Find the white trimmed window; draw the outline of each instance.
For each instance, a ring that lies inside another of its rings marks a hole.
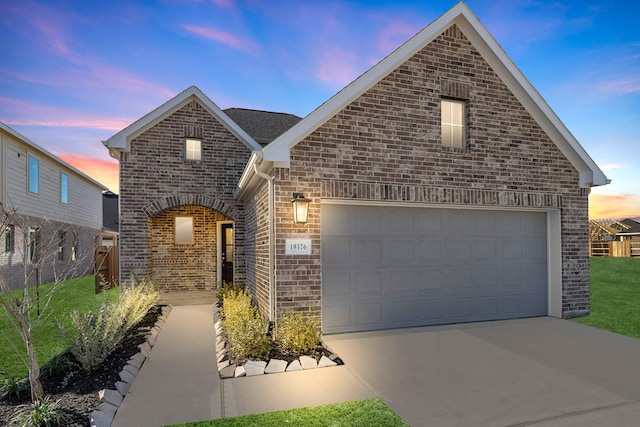
[[[465,113],[465,102],[456,100],[442,99],[441,102],[441,123],[442,145],[448,147],[461,148],[465,148],[465,125],[464,121]]]
[[[175,244],[193,244],[194,242],[193,221],[193,217],[175,217]]]
[[[187,138],[185,140],[185,156],[186,160],[196,161],[200,161],[202,156],[201,155],[201,139]]]

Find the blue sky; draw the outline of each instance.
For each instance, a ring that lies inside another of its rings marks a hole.
[[[188,87],[195,84],[221,107],[241,107],[293,113],[303,117],[454,5],[456,1],[287,1],[187,0],[94,2],[90,1],[4,1],[0,18],[0,120],[117,192],[117,164],[100,143]],[[593,189],[590,199],[590,217],[601,218],[640,216],[640,1],[468,0],[469,6],[612,181],[611,185]]]

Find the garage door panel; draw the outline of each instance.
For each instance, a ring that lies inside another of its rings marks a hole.
[[[325,333],[368,330],[545,315],[547,310],[546,217],[545,213],[474,210],[332,205],[322,205],[322,294],[323,328]],[[325,227],[325,223],[350,223],[348,228]],[[329,233],[340,229],[344,231],[338,234]]]

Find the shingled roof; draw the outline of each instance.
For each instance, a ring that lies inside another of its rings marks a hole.
[[[619,222],[625,225],[629,227],[628,228],[616,234],[619,235],[624,235],[628,236],[633,235],[640,235],[640,223],[632,219],[628,218],[623,220]]]
[[[230,108],[223,110],[230,118],[256,141],[263,146],[267,145],[279,136],[299,122],[302,118],[292,114],[237,108]]]

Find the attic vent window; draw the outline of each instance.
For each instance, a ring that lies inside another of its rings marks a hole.
[[[185,138],[185,159],[192,161],[201,161],[201,139],[189,138]]]
[[[441,102],[441,123],[442,145],[446,147],[461,148],[465,148],[465,125],[464,121],[465,113],[465,102],[456,100],[442,99]]]

